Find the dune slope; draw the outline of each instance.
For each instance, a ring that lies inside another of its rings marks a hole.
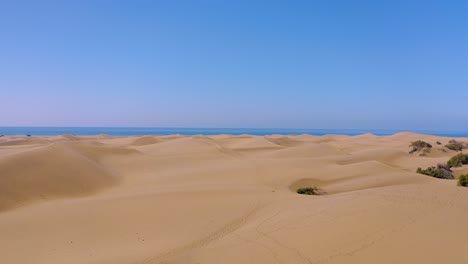
[[[52,144],[41,148],[9,156],[0,160],[0,211],[38,200],[45,200],[62,197],[81,196],[90,194],[115,183],[116,179],[97,163],[73,149],[62,144]]]

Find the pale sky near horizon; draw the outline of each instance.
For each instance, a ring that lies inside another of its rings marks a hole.
[[[0,126],[94,126],[312,128],[468,130],[468,1],[336,1],[115,1],[0,1]]]

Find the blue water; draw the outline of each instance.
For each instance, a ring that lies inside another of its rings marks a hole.
[[[243,134],[260,135],[283,134],[281,135],[300,134],[325,135],[328,134],[353,135],[357,135],[366,133],[370,133],[381,136],[386,135],[391,135],[400,132],[404,132],[409,130],[376,130],[354,129],[263,129],[241,128],[147,128],[125,127],[0,127],[0,135],[28,135],[36,136],[72,134],[75,135],[90,135],[107,134],[117,136],[150,135],[168,135],[172,134],[193,135],[204,135],[227,134],[238,135]],[[410,130],[409,132],[441,136],[454,137],[468,137],[468,131],[436,131]]]

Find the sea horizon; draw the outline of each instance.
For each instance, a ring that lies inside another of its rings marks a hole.
[[[274,135],[294,135],[307,134],[320,136],[325,135],[347,135],[352,136],[370,133],[379,136],[385,136],[403,132],[409,132],[436,136],[453,137],[468,137],[468,131],[448,131],[426,130],[396,129],[314,129],[292,128],[211,128],[169,127],[66,127],[44,126],[12,126],[10,127],[0,127],[0,135],[11,136],[22,136],[26,135],[35,136],[54,136],[68,134],[79,136],[90,136],[102,134],[107,134],[113,136],[131,136],[154,135],[171,135],[175,134],[186,135],[216,135],[220,134],[239,135],[245,134],[261,136]]]

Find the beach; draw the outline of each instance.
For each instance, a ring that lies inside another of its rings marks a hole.
[[[269,136],[233,135],[187,136],[178,135],[156,136],[9,136],[0,137],[0,262],[11,264],[135,264],[300,263],[360,264],[373,263],[468,263],[468,228],[468,188],[459,187],[456,180],[439,179],[416,173],[418,167],[425,168],[445,162],[459,152],[444,147],[452,138],[411,133],[399,133],[387,136],[364,134],[355,136],[339,135],[273,135]],[[433,145],[429,153],[410,153],[410,144],[417,140],[423,140]],[[315,186],[321,190],[320,195],[299,195],[296,189]],[[468,165],[452,169],[455,177],[468,172]],[[467,143],[468,138],[456,138]]]

